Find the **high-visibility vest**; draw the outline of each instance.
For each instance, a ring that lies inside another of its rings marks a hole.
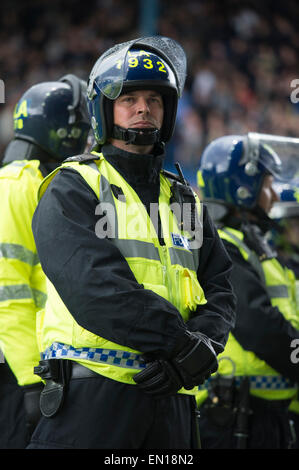
[[[40,357],[36,337],[36,312],[44,306],[46,298],[46,281],[38,257],[31,227],[32,217],[37,204],[37,192],[43,177],[39,168],[40,162],[36,160],[28,161],[24,160],[11,163],[0,169],[1,218],[0,216],[0,347],[8,364],[15,376],[20,386],[31,384],[39,382],[40,378],[33,373],[34,366],[38,364]]]
[[[278,399],[291,399],[296,395],[297,385],[281,375],[271,367],[263,360],[257,357],[255,353],[244,349],[230,332],[228,341],[223,352],[218,356],[219,362],[219,366],[218,373],[226,375],[231,374],[235,375],[237,386],[243,376],[249,376],[250,380],[250,393],[258,397],[271,400]],[[285,319],[291,322],[295,328],[299,328],[298,316],[296,313],[296,305],[294,283],[294,279],[289,270],[284,268],[275,258],[260,261],[258,257],[244,242],[244,236],[242,232],[231,228],[223,228],[218,231],[221,238],[237,246],[245,260],[251,264],[259,274],[260,278],[268,292],[272,305],[278,307]],[[199,407],[207,397],[207,390],[209,385],[207,382],[203,387],[199,387],[199,391],[197,395],[197,402]]]
[[[110,240],[120,251],[125,258],[138,283],[172,303],[178,310],[185,322],[189,317],[191,312],[196,310],[197,306],[207,302],[202,289],[197,279],[197,270],[199,263],[199,248],[190,249],[187,238],[189,234],[180,230],[175,216],[169,206],[171,194],[170,181],[161,173],[160,182],[159,211],[165,245],[160,245],[153,223],[139,197],[132,188],[113,166],[109,164],[103,155],[94,152],[96,160],[89,164],[81,164],[77,162],[66,162],[59,168],[70,168],[77,171],[92,189],[101,203],[96,209],[96,214],[105,210],[113,234]],[[96,335],[80,326],[60,298],[53,284],[47,279],[48,300],[44,311],[39,313],[39,328],[40,348],[44,358],[63,358],[75,360],[104,376],[124,383],[135,384],[133,376],[145,366],[140,357],[141,352],[113,342]],[[59,170],[58,168],[44,180],[38,195],[42,197],[52,179]],[[95,228],[95,234],[103,226],[102,222],[107,219],[101,218]],[[201,210],[196,194],[197,210]],[[118,188],[119,197],[114,189]]]

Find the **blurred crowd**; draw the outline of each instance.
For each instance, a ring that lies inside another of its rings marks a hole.
[[[299,126],[299,104],[291,101],[291,92],[296,97],[296,78],[299,98],[299,78],[298,74],[299,50],[299,34],[297,26],[299,14],[299,6],[296,0],[281,1],[201,0],[160,0],[157,33],[177,39],[184,46],[188,60],[188,73],[184,95],[180,101],[175,137],[167,149],[166,169],[173,170],[173,161],[180,161],[186,176],[195,182],[195,173],[202,150],[212,140],[221,135],[252,131],[297,137]],[[12,1],[2,1],[0,8],[0,77],[5,83],[5,104],[0,104],[0,144],[1,156],[12,135],[12,114],[15,103],[28,87],[39,81],[56,79],[66,73],[75,73],[86,80],[93,64],[101,53],[116,42],[125,41],[140,35],[139,24],[141,3],[137,0],[89,0],[84,7],[80,0],[26,0],[22,2]]]

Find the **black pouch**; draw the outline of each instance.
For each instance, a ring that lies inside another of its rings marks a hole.
[[[210,380],[210,384],[208,397],[205,404],[206,413],[209,419],[216,425],[222,427],[232,425],[235,418],[235,409],[234,405],[235,397],[235,382],[233,376],[222,376],[218,374]]]
[[[47,418],[54,417],[62,407],[64,400],[67,385],[69,381],[72,363],[68,360],[51,359],[53,360],[48,360],[40,361],[39,366],[35,368],[35,373],[41,376],[45,381],[45,385],[40,395],[40,410],[42,415]]]
[[[44,388],[40,396],[40,410],[43,416],[49,418],[54,417],[58,412],[61,408],[64,400],[64,391],[65,387],[63,384],[56,382],[52,380],[47,380]]]

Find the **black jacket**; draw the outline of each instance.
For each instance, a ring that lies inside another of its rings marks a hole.
[[[107,239],[99,239],[95,234],[95,226],[99,218],[95,214],[95,209],[99,202],[93,191],[76,171],[69,169],[63,169],[56,175],[39,203],[33,219],[33,231],[42,267],[47,276],[51,280],[63,301],[79,325],[100,336],[119,344],[147,353],[151,353],[158,357],[168,358],[185,329],[202,332],[212,339],[217,352],[222,351],[234,322],[234,312],[235,300],[229,279],[231,268],[231,261],[226,252],[206,209],[204,209],[204,238],[201,250],[198,278],[207,298],[208,303],[199,307],[190,320],[185,324],[178,310],[169,302],[152,291],[144,289],[136,280],[125,259],[117,248]],[[163,160],[162,156],[129,154],[106,145],[103,149],[104,156],[125,178],[137,193],[148,210],[150,202],[158,202],[159,192],[159,174]]]

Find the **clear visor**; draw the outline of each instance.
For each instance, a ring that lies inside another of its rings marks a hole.
[[[276,179],[283,181],[291,181],[299,178],[299,139],[297,138],[278,136],[268,134],[248,133],[245,143],[245,151],[241,162],[247,164],[250,172],[250,166],[252,166],[252,172],[258,160],[274,177]]]
[[[269,214],[269,217],[273,219],[292,218],[299,218],[299,203],[295,201],[293,202],[278,202],[274,204]]]
[[[175,74],[178,86],[179,96],[182,94],[186,76],[186,56],[184,51],[180,45],[175,41],[169,38],[160,36],[140,38],[117,45],[110,49],[99,58],[95,64],[90,74],[87,93],[91,100],[95,93],[102,93],[109,99],[114,100],[120,95],[123,87],[123,83],[126,75],[125,65],[128,52],[133,46],[143,47],[147,46],[167,61],[173,70]]]

